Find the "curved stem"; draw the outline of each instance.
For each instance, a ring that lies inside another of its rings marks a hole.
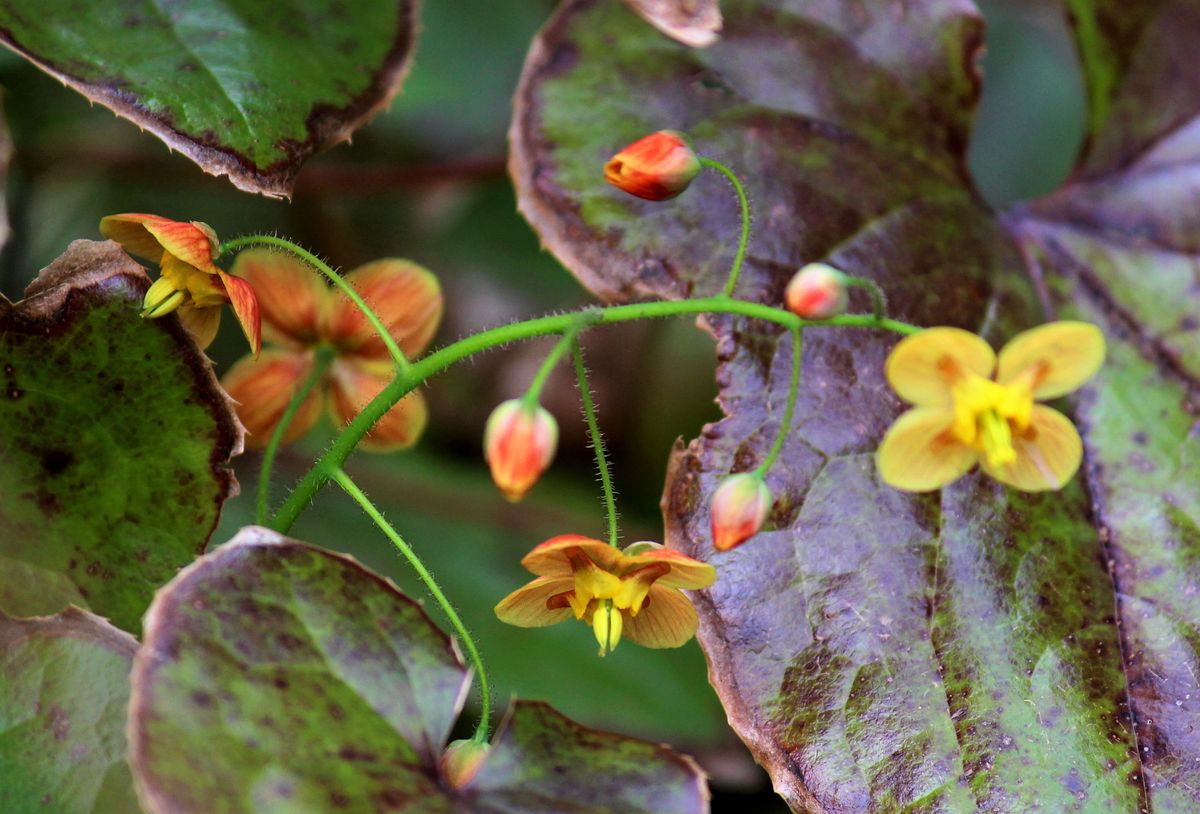
[[[267,519],[270,477],[274,460],[288,428],[292,422],[300,407],[323,376],[334,359],[335,355],[332,348],[326,345],[321,345],[316,349],[312,371],[308,377],[294,393],[279,421],[264,451],[257,488],[256,503],[256,524],[263,525]]]
[[[346,295],[363,314],[379,336],[397,367],[406,372],[411,364],[381,320],[347,281],[319,258],[288,240],[268,235],[251,235],[233,239],[220,245],[218,256],[250,246],[265,246],[283,249],[297,256],[318,270]]]
[[[565,353],[572,348],[581,332],[591,323],[595,322],[599,315],[599,311],[585,311],[579,313],[577,321],[565,330],[560,340],[546,357],[530,385],[524,397],[525,401],[536,404],[541,392],[553,369]]]
[[[802,366],[802,355],[803,345],[801,328],[794,328],[790,331],[792,339],[792,368],[786,405],[775,440],[768,454],[756,469],[754,473],[761,478],[767,473],[780,454],[789,431],[797,400]]]
[[[466,337],[413,363],[407,373],[401,373],[346,426],[300,481],[269,524],[277,531],[286,532],[335,469],[340,467],[373,425],[401,398],[417,386],[461,360],[487,349],[519,340],[565,332],[579,317],[578,312],[537,318],[489,329]],[[879,328],[905,335],[920,332],[920,328],[892,319],[879,320],[873,315],[848,314],[821,321],[804,320],[785,310],[761,304],[719,296],[702,299],[634,303],[592,311],[595,325],[620,323],[643,319],[714,313],[724,313],[759,319],[791,329],[809,326]]]
[[[868,291],[872,299],[873,312],[877,320],[881,321],[887,317],[887,305],[886,296],[882,288],[874,280],[842,273],[847,286],[860,288]]]
[[[591,443],[595,453],[597,468],[599,472],[608,522],[609,544],[617,548],[619,532],[615,499],[610,470],[605,452],[603,439],[598,423],[590,391],[587,373],[580,344],[576,340],[572,346],[574,363],[581,400]]]
[[[748,241],[750,228],[750,211],[748,198],[745,191],[744,186],[734,171],[723,163],[713,159],[701,157],[700,161],[701,165],[715,170],[721,173],[731,182],[737,195],[740,207],[741,217],[741,229],[737,248],[732,265],[729,277],[723,290],[723,296],[729,297],[733,294],[742,266]]]
[[[480,743],[487,743],[491,710],[491,691],[485,667],[475,642],[459,616],[419,557],[347,474],[338,467],[330,472],[331,477],[357,502],[389,539],[415,572],[439,606],[462,642],[468,657],[478,677],[481,696],[481,713],[473,739]]]

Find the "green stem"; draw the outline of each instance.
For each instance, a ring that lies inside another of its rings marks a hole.
[[[560,340],[546,357],[530,385],[524,397],[525,401],[532,404],[537,404],[542,390],[552,371],[566,352],[572,348],[581,332],[590,324],[594,323],[599,311],[585,311],[579,313],[579,318],[576,323],[565,330]]]
[[[735,289],[741,270],[748,242],[750,227],[750,212],[749,203],[744,186],[734,171],[726,165],[712,158],[700,157],[701,165],[715,170],[721,173],[731,182],[737,195],[741,213],[741,229],[737,248],[728,279],[722,293],[727,297],[731,297]]]
[[[257,488],[256,503],[256,523],[261,526],[267,522],[270,477],[274,460],[288,428],[292,422],[300,407],[323,376],[335,357],[333,348],[324,344],[317,347],[315,352],[312,371],[308,377],[294,393],[279,421],[264,451]]]
[[[756,469],[755,474],[761,478],[765,476],[782,451],[786,438],[790,431],[792,419],[797,401],[802,365],[802,355],[803,345],[801,328],[794,328],[790,331],[792,339],[792,368],[786,405],[775,440],[768,454]]]
[[[591,396],[587,373],[580,344],[576,341],[572,347],[575,368],[581,400],[590,438],[595,454],[597,467],[600,476],[608,523],[609,537],[609,544],[614,547],[618,547],[618,524],[615,497],[610,470],[605,452],[603,438],[600,430]]]
[[[399,375],[346,426],[300,481],[270,522],[276,531],[286,532],[335,469],[339,468],[374,424],[401,398],[417,386],[461,360],[487,349],[525,339],[562,333],[580,318],[578,312],[537,318],[497,327],[468,336],[413,363],[407,375]],[[615,306],[593,311],[595,325],[620,323],[644,319],[715,313],[724,313],[759,319],[790,329],[810,326],[880,328],[904,335],[916,334],[921,328],[891,319],[878,320],[874,315],[848,314],[821,321],[803,320],[785,309],[719,296],[709,298],[672,301],[656,301]]]
[[[409,361],[381,320],[347,281],[319,258],[288,240],[268,235],[251,235],[233,239],[220,245],[218,256],[250,246],[265,246],[283,249],[294,254],[322,273],[338,287],[364,315],[378,335],[401,372],[407,372],[410,365]]]
[[[481,696],[481,713],[473,739],[480,743],[487,743],[491,710],[491,692],[485,667],[476,644],[459,616],[419,557],[347,474],[338,467],[330,472],[331,477],[357,502],[388,538],[413,569],[446,616],[462,643],[469,659],[478,677]]]
[[[887,313],[887,305],[886,296],[882,288],[873,280],[843,273],[846,284],[851,287],[855,287],[867,290],[871,294],[873,313],[877,320],[885,320]]]

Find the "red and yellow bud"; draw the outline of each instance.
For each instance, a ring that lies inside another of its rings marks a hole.
[[[440,773],[451,789],[459,789],[470,783],[478,772],[488,754],[490,748],[488,744],[469,739],[455,740],[449,744],[439,760]]]
[[[848,305],[848,289],[844,273],[824,263],[812,263],[803,267],[793,277],[785,290],[785,301],[788,309],[802,318],[817,320],[828,319],[844,312]]]
[[[657,201],[670,199],[682,193],[702,169],[701,160],[678,132],[663,130],[645,137],[627,146],[607,162],[604,169],[606,181],[630,194],[644,199]]]
[[[507,499],[514,502],[520,500],[535,483],[552,460],[557,446],[558,432],[557,424],[552,415],[539,405],[519,399],[511,399],[497,406],[488,419],[485,430],[484,451],[494,482]]]
[[[724,480],[713,495],[711,506],[711,528],[714,547],[720,551],[726,551],[736,547],[752,537],[762,528],[773,502],[772,495],[760,476],[753,473],[743,473],[734,475]]]

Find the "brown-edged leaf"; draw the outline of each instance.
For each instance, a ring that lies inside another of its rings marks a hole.
[[[682,43],[694,47],[707,47],[718,40],[722,24],[722,18],[717,0],[626,0],[635,11],[662,32]]]

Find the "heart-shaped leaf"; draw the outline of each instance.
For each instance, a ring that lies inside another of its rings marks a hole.
[[[1128,55],[1132,42],[1197,41],[1181,5],[1096,3],[1093,13],[1135,19],[1139,36],[1103,42],[1124,72],[1102,92],[1112,108],[1092,138],[1121,148],[1084,164],[1099,174],[1046,200],[995,218],[978,202],[962,164],[976,94],[981,22],[971,2],[842,3],[745,0],[726,2],[722,41],[703,51],[686,50],[633,25],[633,16],[613,3],[579,0],[565,4],[534,44],[517,97],[512,163],[522,210],[562,261],[593,290],[608,298],[716,293],[724,283],[738,229],[736,201],[720,178],[703,176],[675,203],[653,204],[622,196],[600,180],[604,159],[638,136],[664,127],[688,132],[700,152],[731,164],[747,182],[757,219],[740,295],[776,304],[796,267],[820,259],[883,284],[895,314],[917,324],[962,326],[998,342],[1045,317],[1037,305],[1098,322],[1111,337],[1110,363],[1076,404],[1087,449],[1086,471],[1059,494],[1023,495],[975,473],[932,497],[900,494],[878,480],[872,453],[900,406],[882,378],[882,364],[895,338],[862,331],[808,330],[801,400],[780,460],[770,473],[774,528],[726,556],[710,553],[708,503],[719,480],[760,462],[778,431],[791,363],[790,344],[768,326],[724,317],[707,320],[719,343],[721,402],[727,416],[674,459],[664,502],[670,543],[716,564],[719,581],[701,597],[701,639],[730,719],[797,811],[1191,811],[1200,801],[1200,744],[1194,734],[1197,557],[1200,543],[1192,400],[1197,344],[1186,313],[1195,311],[1196,182],[1194,126],[1164,133],[1197,112],[1197,95],[1172,84],[1165,53]],[[1134,103],[1154,111],[1161,126],[1139,135],[1148,113],[1116,115]]]
[[[0,1],[0,40],[66,84],[152,132],[214,175],[227,175],[238,188],[274,196],[287,196],[302,164],[311,155],[344,140],[393,98],[410,63],[416,26],[414,0],[358,0],[350,5],[336,0],[217,0],[194,4],[163,4],[149,0],[120,3],[76,3],[61,0],[39,3],[36,13],[19,0]]]
[[[8,814],[29,814],[52,811],[57,814],[128,813],[139,811],[125,757],[125,711],[129,696],[129,671],[137,643],[131,636],[112,627],[101,618],[72,607],[57,616],[33,619],[13,619],[0,612],[0,809]]]
[[[467,673],[450,641],[433,626],[420,607],[350,558],[288,540],[268,530],[249,527],[228,544],[189,567],[159,594],[146,619],[145,644],[135,664],[130,712],[131,761],[144,805],[153,814],[244,812],[565,812],[702,812],[708,798],[701,775],[689,761],[660,746],[585,729],[540,704],[518,703],[511,709],[476,777],[456,792],[439,776],[438,759],[468,686]]]
[[[72,602],[84,605],[126,630],[135,632],[155,590],[201,551],[216,524],[221,505],[238,487],[226,462],[241,449],[242,430],[214,376],[210,364],[175,318],[144,320],[137,316],[149,281],[144,271],[113,243],[77,241],[27,288],[27,297],[14,305],[0,296],[0,609],[17,616],[54,613]]]

